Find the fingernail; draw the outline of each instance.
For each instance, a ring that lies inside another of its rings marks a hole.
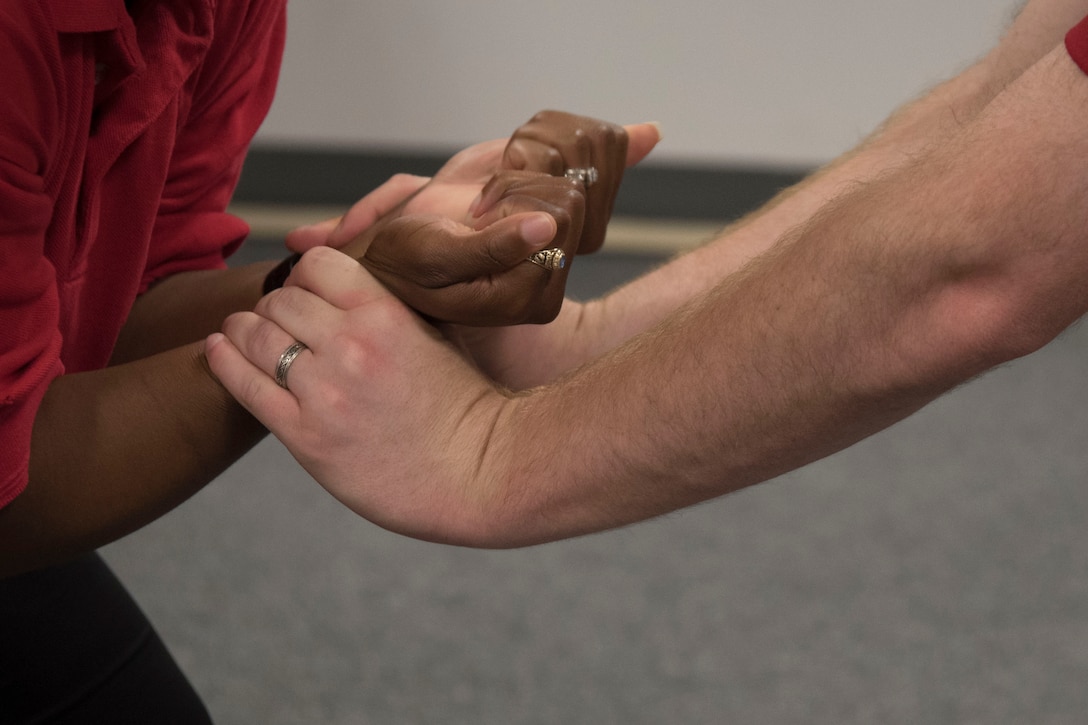
[[[208,336],[205,342],[205,351],[212,349],[223,341],[226,337],[220,332],[215,332]]]
[[[652,121],[647,124],[652,126],[656,129],[659,141],[663,139],[663,131],[662,124],[656,121]]]
[[[472,218],[477,218],[477,209],[481,202],[483,197],[482,190],[475,198],[470,205],[468,209],[469,216]]]
[[[556,227],[553,219],[548,214],[535,214],[521,223],[519,230],[523,239],[532,246],[543,246],[552,240],[556,232]]]

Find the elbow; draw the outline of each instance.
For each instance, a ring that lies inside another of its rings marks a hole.
[[[938,314],[939,326],[945,330],[944,339],[953,343],[945,349],[956,357],[967,373],[972,375],[1035,352],[1055,338],[1079,316],[1050,303],[1040,291],[1045,285],[1035,284],[1030,277],[1017,270],[999,274],[989,274],[955,283],[943,295]]]
[[[1057,338],[1074,320],[1056,322],[1048,312],[1033,305],[1028,305],[1009,311],[1002,321],[1001,331],[1004,338],[1003,350],[1005,361],[1026,356],[1039,350]]]

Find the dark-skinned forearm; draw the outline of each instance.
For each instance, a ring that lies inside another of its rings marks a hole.
[[[204,363],[201,342],[131,363],[97,371],[63,376],[52,383],[36,418],[32,444],[29,486],[0,513],[0,576],[45,565],[103,545],[146,524],[175,507],[205,485],[263,437],[266,432],[216,381]]]
[[[269,261],[223,270],[204,270],[181,273],[160,281],[137,299],[116,344],[111,364],[127,362],[200,340],[218,329],[226,316],[234,312],[251,309],[261,296],[265,276],[279,261]]]
[[[0,513],[0,576],[52,563],[115,540],[166,513],[205,485],[264,436],[266,430],[241,408],[208,371],[202,352],[202,337],[219,328],[227,314],[252,307],[261,296],[265,277],[276,261],[229,269],[181,273],[160,282],[138,298],[121,333],[108,369],[62,376],[51,383],[36,417],[32,443],[29,486]]]

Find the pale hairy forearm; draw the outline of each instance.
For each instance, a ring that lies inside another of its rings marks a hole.
[[[844,195],[768,255],[658,327],[560,383],[515,399],[501,414],[487,453],[485,477],[505,493],[487,538],[494,545],[524,544],[598,530],[640,520],[757,483],[838,450],[904,417],[948,389],[989,368],[1042,346],[1088,309],[1088,248],[1083,244],[1088,223],[1088,182],[1080,160],[1088,157],[1088,80],[1060,48],[1028,72],[952,139],[901,169]]]
[[[774,198],[761,208],[732,224],[709,243],[678,258],[587,307],[584,323],[591,332],[584,336],[587,343],[583,359],[589,359],[662,320],[676,308],[702,294],[764,252],[789,231],[809,220],[814,214],[843,192],[903,166],[927,149],[946,140],[977,115],[995,95],[1060,42],[1064,32],[1088,12],[1086,0],[1033,0],[1020,12],[998,45],[987,55],[950,80],[901,108],[856,148]]]

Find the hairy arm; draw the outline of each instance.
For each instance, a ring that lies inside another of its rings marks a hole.
[[[166,277],[139,297],[125,322],[107,370],[61,376],[50,385],[34,420],[29,486],[0,513],[0,575],[50,562],[115,539],[162,515],[200,488],[259,440],[266,432],[217,382],[206,367],[200,341],[221,326],[228,313],[251,309],[261,296],[264,280],[274,261],[231,269],[186,271]],[[457,156],[451,165],[474,163],[475,175],[462,175],[428,188],[424,212],[395,217],[388,226],[374,225],[374,248],[384,249],[382,270],[405,278],[397,293],[411,306],[458,319],[473,315],[491,324],[516,314],[521,319],[545,313],[551,296],[553,315],[561,300],[565,275],[544,272],[524,259],[542,245],[562,246],[573,256],[582,236],[584,196],[571,180],[528,171],[496,173],[504,145],[503,141],[477,146]],[[631,127],[632,145],[620,127],[594,134],[604,140],[592,146],[608,156],[595,161],[603,178],[617,186],[629,151],[635,161],[649,152],[657,138],[656,130],[645,124]],[[531,167],[550,157],[548,140],[601,123],[555,112],[536,117],[530,126],[536,135],[521,145],[521,165]],[[354,211],[374,211],[402,191],[416,191],[420,184],[409,180],[389,187]],[[454,221],[469,218],[472,199],[482,191],[492,196],[472,228]],[[435,270],[457,273],[448,283],[435,285]],[[270,353],[273,364],[292,340]],[[598,203],[611,207],[607,194]]]
[[[569,302],[561,312],[560,322],[553,330],[522,329],[509,332],[509,339],[482,339],[475,342],[474,355],[485,371],[516,389],[540,384],[599,355],[663,320],[680,306],[695,299],[772,247],[780,238],[806,222],[832,200],[855,187],[897,170],[958,133],[1001,91],[1062,40],[1063,34],[1088,12],[1086,0],[1031,0],[1016,17],[997,46],[961,73],[896,111],[886,122],[858,146],[723,230],[715,239],[603,297],[583,305]]]
[[[636,281],[600,301],[598,310],[588,310],[593,337],[610,345],[648,327],[697,294],[706,291],[775,244],[786,233],[807,221],[832,199],[857,186],[906,165],[919,155],[957,134],[963,125],[975,118],[999,92],[1058,44],[1066,31],[1088,12],[1088,3],[1083,0],[1031,0],[1019,14],[995,48],[964,71],[899,109],[859,146],[771,200],[764,207],[730,225],[715,240]]]
[[[1088,157],[1088,79],[1059,48],[1023,75],[952,139],[897,171],[840,198],[763,259],[663,324],[566,380],[506,403],[495,420],[481,467],[485,488],[496,492],[487,516],[476,518],[490,544],[531,543],[633,522],[751,485],[834,452],[906,416],[946,390],[995,365],[1037,349],[1088,310],[1087,180],[1081,160]]]
[[[897,169],[842,195],[767,253],[655,327],[553,384],[512,396],[491,384],[353,261],[330,250],[314,249],[300,263],[294,285],[262,300],[253,313],[234,316],[208,342],[208,360],[224,384],[280,438],[317,481],[358,514],[387,528],[424,539],[487,547],[529,545],[628,524],[749,486],[825,456],[905,417],[938,395],[996,365],[1039,348],[1088,310],[1087,180],[1081,160],[1088,157],[1088,79],[1062,48],[1043,58],[952,137]],[[293,368],[290,392],[277,388],[270,377],[275,350],[301,334],[310,347]]]

